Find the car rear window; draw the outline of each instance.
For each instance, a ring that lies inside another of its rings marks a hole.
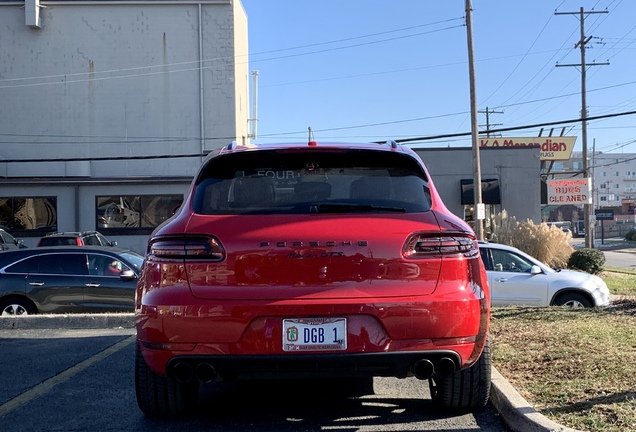
[[[38,246],[73,246],[78,244],[76,238],[70,237],[51,237],[47,238],[45,237],[40,240]]]
[[[102,245],[99,238],[95,235],[89,235],[82,238],[82,239],[85,245],[94,245],[98,246]]]
[[[211,160],[198,177],[194,197],[194,212],[201,214],[288,214],[378,212],[401,212],[408,213],[430,211],[430,196],[428,182],[420,165],[411,156],[395,152],[361,150],[293,151],[260,151],[229,154]]]

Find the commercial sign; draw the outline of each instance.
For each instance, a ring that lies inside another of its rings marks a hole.
[[[600,210],[602,209],[597,209],[596,208],[595,213],[596,220],[602,220],[600,221],[607,220],[614,220],[614,210],[612,209],[606,209]]]
[[[548,204],[554,205],[573,204],[592,204],[591,181],[588,177],[585,179],[572,179],[547,181],[548,191]]]
[[[576,139],[576,137],[564,137],[538,137],[534,138],[530,137],[509,137],[487,138],[480,138],[480,147],[540,147],[540,160],[566,160],[570,159]]]

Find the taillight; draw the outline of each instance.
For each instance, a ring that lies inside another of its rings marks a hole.
[[[472,238],[463,236],[433,236],[426,234],[416,234],[409,239],[406,243],[403,250],[403,256],[406,258],[421,258],[436,255],[444,255],[461,254],[467,257],[472,258],[478,256],[478,244],[476,240]]]
[[[183,236],[178,237],[162,238],[152,239],[148,247],[148,255],[153,258],[162,259],[181,259],[221,261],[225,258],[225,252],[219,241],[213,237],[203,236],[195,236],[191,237]]]

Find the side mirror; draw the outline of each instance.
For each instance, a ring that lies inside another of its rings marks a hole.
[[[120,273],[120,278],[126,280],[131,280],[136,279],[136,275],[135,274],[132,270],[128,269],[129,270],[125,270]]]
[[[543,272],[539,266],[535,265],[534,264],[531,268],[530,273],[531,275],[542,274]]]
[[[117,241],[110,241],[109,244],[112,248],[113,247],[117,246]]]

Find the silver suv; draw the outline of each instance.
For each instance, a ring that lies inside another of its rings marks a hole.
[[[117,242],[108,240],[107,238],[97,231],[86,231],[84,232],[57,232],[48,234],[40,239],[37,245],[38,247],[45,246],[84,246],[88,245],[97,246],[116,246]]]
[[[23,243],[21,239],[17,239],[15,238],[3,229],[0,229],[0,251],[3,251],[11,249],[25,248],[26,247]]]

